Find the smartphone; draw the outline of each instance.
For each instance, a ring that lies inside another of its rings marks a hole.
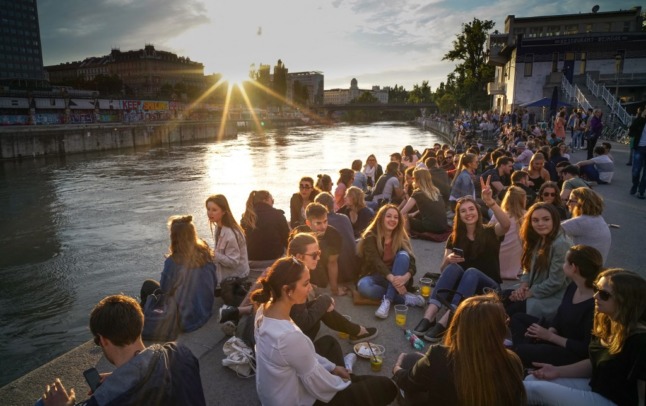
[[[454,254],[455,255],[464,258],[464,253],[462,249],[458,248],[453,248],[452,250]]]
[[[101,378],[96,368],[93,367],[84,371],[83,374],[92,392],[93,392],[100,386],[101,382]]]

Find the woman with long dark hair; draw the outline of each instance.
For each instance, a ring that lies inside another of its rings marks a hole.
[[[528,210],[521,228],[521,238],[523,242],[523,253],[521,259],[521,264],[523,269],[520,286],[515,290],[508,292],[507,312],[511,316],[515,313],[526,313],[538,318],[551,322],[560,304],[568,284],[563,268],[566,253],[572,244],[561,228],[557,211],[552,205],[545,203],[536,203]]]
[[[538,191],[537,202],[542,202],[553,205],[558,212],[560,221],[566,220],[568,216],[568,210],[562,201],[560,194],[559,188],[556,182],[549,181],[544,183]]]
[[[274,200],[271,194],[265,190],[254,191],[250,192],[246,205],[246,209],[242,216],[240,224],[245,233],[249,260],[256,261],[274,260],[283,256],[287,245],[287,241],[289,233],[289,226],[282,210],[273,208]]]
[[[345,193],[347,189],[351,186],[354,180],[354,170],[346,168],[339,171],[339,177],[336,188],[334,194],[334,211],[336,212],[342,208],[345,204]]]
[[[258,395],[262,404],[268,406],[329,404],[334,405],[360,404],[371,405],[388,405],[395,397],[398,389],[388,377],[351,375],[345,368],[341,348],[338,342],[332,336],[324,336],[317,340],[319,347],[326,348],[325,354],[317,354],[313,343],[294,323],[290,317],[291,308],[297,304],[304,304],[312,288],[310,283],[309,270],[303,263],[291,257],[278,259],[270,269],[267,275],[259,280],[261,288],[253,292],[251,298],[259,306],[256,314],[255,323],[256,357],[257,361],[256,384]]]
[[[559,366],[543,363],[534,363],[535,370],[531,371],[532,376],[524,380],[529,404],[602,405],[637,405],[640,399],[638,380],[644,380],[646,373],[646,287],[646,280],[636,273],[620,269],[610,269],[601,273],[594,284],[595,313],[593,327],[593,337],[589,346],[589,358],[573,364]]]
[[[232,213],[225,195],[217,194],[208,197],[205,203],[210,227],[214,243],[213,261],[217,266],[218,280],[220,284],[229,278],[246,278],[250,270],[248,262],[248,258],[246,242],[244,231],[237,223]]]
[[[293,194],[290,200],[290,226],[294,228],[300,225],[304,225],[306,219],[305,214],[305,210],[308,204],[312,203],[319,192],[314,186],[314,180],[310,177],[302,177],[299,182],[299,192]]]
[[[526,368],[532,368],[532,362],[544,362],[556,365],[564,365],[588,358],[588,347],[591,338],[594,308],[593,290],[594,282],[602,270],[602,256],[595,248],[583,245],[575,245],[568,250],[563,267],[564,275],[573,281],[568,287],[552,323],[542,323],[539,318],[521,313],[515,314],[511,319],[510,328],[512,333],[513,349],[518,354]]]
[[[169,252],[164,264],[160,281],[150,280],[145,281],[141,290],[141,297],[142,305],[146,303],[146,297],[159,288],[163,292],[168,293],[175,290],[174,299],[179,303],[180,319],[180,328],[186,332],[194,331],[205,324],[211,318],[214,299],[214,293],[217,283],[216,270],[208,244],[198,237],[191,215],[171,216],[168,221],[168,225],[170,232],[170,243]]]
[[[420,357],[418,353],[400,355],[393,369],[394,379],[398,386],[403,392],[407,405],[461,405],[465,406],[514,405],[524,405],[526,401],[526,394],[522,383],[523,373],[521,362],[515,354],[504,347],[503,342],[507,333],[507,318],[503,307],[495,293],[465,299],[458,307],[442,345],[431,345],[424,356]]]

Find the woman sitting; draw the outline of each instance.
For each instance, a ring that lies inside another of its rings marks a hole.
[[[438,234],[446,232],[449,227],[447,222],[446,209],[441,195],[438,188],[434,186],[429,169],[418,169],[413,170],[413,181],[414,189],[412,195],[405,204],[401,212],[403,216],[408,215],[409,221],[405,223],[409,231],[420,232],[429,232]],[[416,211],[412,211],[415,207]]]
[[[455,176],[451,184],[451,191],[449,199],[454,206],[458,199],[467,196],[475,197],[475,187],[472,179],[472,175],[477,167],[478,166],[477,157],[473,154],[464,154],[460,156],[459,164],[455,172]]]
[[[571,191],[568,203],[572,213],[572,218],[561,223],[561,226],[565,233],[573,240],[574,244],[588,245],[597,249],[601,254],[605,264],[611,245],[611,234],[608,226],[605,220],[602,216],[604,205],[602,197],[590,188],[579,187]]]
[[[347,189],[351,186],[354,180],[354,171],[348,168],[339,170],[339,174],[340,174],[334,194],[334,212],[339,211],[345,204],[345,193]]]
[[[361,189],[355,186],[352,186],[347,189],[345,197],[345,205],[337,213],[345,214],[350,220],[352,225],[354,236],[356,239],[360,238],[362,233],[368,226],[374,217],[374,211],[366,206],[365,199],[365,195]]]
[[[227,200],[224,195],[219,194],[208,197],[205,203],[209,222],[214,242],[213,262],[217,265],[217,269],[218,279],[221,284],[230,278],[246,278],[250,271],[248,260],[247,248],[243,229],[237,223],[231,211]]]
[[[400,355],[393,369],[394,379],[399,388],[403,391],[407,405],[526,405],[526,396],[522,381],[523,371],[520,361],[516,355],[504,347],[503,342],[507,332],[506,315],[502,305],[494,293],[465,299],[458,307],[442,345],[431,345],[424,356],[417,353]]]
[[[274,200],[271,194],[267,190],[251,191],[246,204],[246,211],[242,214],[241,226],[245,233],[249,260],[258,261],[274,260],[283,256],[287,245],[287,240],[289,233],[289,226],[282,210],[273,208]]]
[[[193,331],[204,325],[211,318],[214,299],[214,292],[217,284],[216,269],[211,256],[210,250],[206,242],[199,238],[192,220],[192,216],[173,216],[169,218],[170,240],[169,254],[165,261],[160,282],[149,280],[145,281],[141,289],[141,295],[142,305],[144,305],[147,297],[158,289],[166,293],[174,292],[174,296],[179,306],[181,330],[187,332]]]
[[[529,404],[606,405],[637,405],[639,397],[637,381],[646,379],[646,281],[638,274],[620,269],[610,269],[601,273],[593,286],[595,302],[593,337],[589,346],[589,358],[573,364],[558,366],[542,363],[533,363],[536,368],[524,382]]]
[[[525,215],[526,193],[522,188],[515,186],[511,186],[507,190],[501,204],[501,209],[508,215],[510,223],[509,229],[506,233],[503,240],[500,245],[499,255],[500,269],[500,275],[502,279],[513,280],[517,280],[521,267],[522,244],[519,231]],[[498,221],[494,215],[489,224],[496,224]]]
[[[540,324],[540,319],[521,313],[515,314],[511,319],[510,328],[512,333],[513,349],[518,354],[526,368],[532,368],[532,362],[543,362],[555,365],[564,365],[572,363],[588,358],[588,347],[591,337],[594,310],[593,287],[594,282],[602,270],[602,258],[600,253],[592,247],[581,245],[575,245],[567,252],[565,262],[563,266],[564,274],[573,281],[568,287],[553,322],[549,324],[549,328]]]
[[[445,333],[449,323],[450,312],[446,312],[441,321],[436,321],[436,317],[442,305],[437,295],[441,294],[442,298],[452,302],[454,309],[463,298],[481,293],[486,289],[498,290],[502,281],[500,277],[499,254],[501,239],[509,229],[509,219],[492,197],[492,190],[488,179],[486,183],[481,178],[482,196],[485,203],[493,211],[498,223],[483,225],[481,210],[473,198],[467,197],[458,200],[452,234],[447,241],[443,261],[440,267],[442,272],[431,295],[423,317],[414,329],[415,334],[422,336],[426,341],[439,342]],[[442,290],[455,290],[456,294],[450,295]]]
[[[293,194],[290,200],[290,225],[292,229],[300,225],[304,225],[306,221],[305,210],[308,204],[313,202],[315,197],[320,192],[314,188],[314,180],[310,177],[301,177],[299,184],[299,192]],[[321,176],[319,175],[319,181]]]
[[[552,205],[545,203],[535,203],[529,210],[525,217],[521,230],[521,238],[523,242],[523,251],[521,262],[523,270],[520,286],[515,290],[506,292],[507,299],[506,308],[510,316],[516,313],[526,313],[549,322],[553,319],[560,304],[568,284],[563,268],[565,260],[565,255],[572,244],[561,229],[558,214]]]
[[[409,237],[404,228],[400,213],[395,205],[389,204],[382,207],[364,233],[357,247],[361,262],[360,278],[357,284],[358,291],[362,296],[377,300],[382,299],[381,304],[375,313],[376,317],[384,319],[388,317],[391,303],[404,303],[410,306],[424,306],[424,299],[420,296],[408,292],[408,288],[412,287],[413,277],[416,272],[415,259]]]
[[[544,168],[545,164],[545,158],[542,152],[537,152],[532,156],[528,167],[526,170],[529,175],[529,180],[531,183],[530,187],[537,193],[538,193],[543,183],[551,181],[551,178],[548,170]]]
[[[264,278],[259,281],[262,287],[252,294],[252,300],[259,305],[255,320],[256,357],[257,361],[256,382],[257,393],[263,405],[312,405],[316,404],[341,405],[388,405],[396,396],[397,390],[390,378],[378,376],[360,376],[350,375],[344,367],[343,356],[339,343],[332,336],[324,336],[314,344],[294,323],[290,317],[292,306],[305,303],[312,288],[310,283],[309,270],[304,264],[290,257],[277,260]],[[325,348],[324,356],[318,355],[314,348],[318,345],[321,349]]]
[[[371,189],[375,186],[377,181],[383,174],[383,169],[381,165],[377,163],[376,155],[371,154],[366,158],[366,163],[364,167],[363,172],[366,176],[369,189]]]
[[[557,183],[549,181],[551,182],[545,182],[541,187],[538,193],[538,202],[544,202],[553,205],[556,209],[559,215],[560,222],[568,218],[568,211],[566,206],[562,202],[559,190]]]
[[[326,174],[318,174],[317,177],[317,181],[315,187],[316,191],[320,193],[321,192],[325,192],[332,193],[332,189],[333,185],[332,180],[330,176]]]

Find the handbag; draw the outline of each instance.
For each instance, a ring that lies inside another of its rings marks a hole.
[[[251,287],[251,282],[246,279],[248,278],[238,277],[230,277],[223,280],[220,284],[221,291],[220,294],[225,305],[238,307],[244,299]]]
[[[223,352],[226,356],[222,361],[222,365],[226,366],[235,371],[237,376],[243,378],[254,377],[256,368],[254,351],[246,345],[243,340],[235,336],[231,336],[223,345]]]
[[[179,306],[174,295],[181,282],[181,278],[174,287],[167,293],[165,293],[158,289],[146,298],[143,311],[144,315],[144,322],[142,334],[142,338],[146,340],[159,341],[172,341],[176,339],[181,331],[180,326],[180,317]]]

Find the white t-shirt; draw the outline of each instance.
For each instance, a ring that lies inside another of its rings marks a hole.
[[[610,183],[612,179],[614,172],[614,162],[608,156],[604,154],[591,158],[591,161],[593,161],[596,168],[599,173],[599,178],[601,181]]]

